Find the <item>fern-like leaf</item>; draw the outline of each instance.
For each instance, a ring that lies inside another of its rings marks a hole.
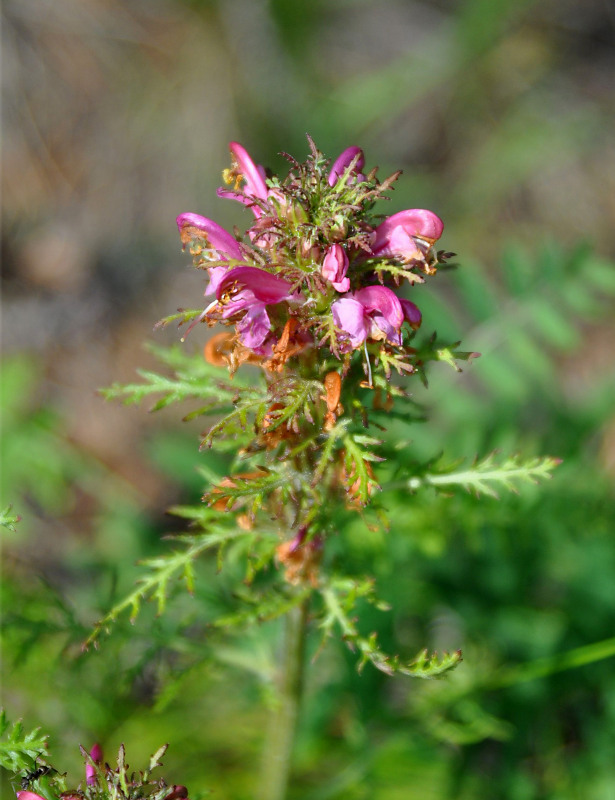
[[[45,754],[47,750],[47,735],[40,734],[40,728],[36,728],[28,732],[24,731],[23,725],[20,720],[12,724],[8,720],[3,708],[0,712],[0,766],[15,773],[32,770],[37,758]]]
[[[553,470],[562,461],[552,457],[534,457],[524,461],[518,456],[507,456],[501,464],[497,463],[496,454],[492,453],[466,469],[457,469],[458,465],[431,472],[426,472],[422,475],[413,477],[407,482],[407,486],[414,491],[425,486],[430,486],[442,490],[459,487],[478,495],[486,495],[497,498],[497,486],[517,493],[520,484],[536,483],[540,480],[549,479]]]
[[[194,536],[176,538],[189,544],[184,551],[176,550],[167,555],[143,561],[142,564],[150,573],[139,579],[136,588],[112,608],[95,626],[83,645],[83,649],[87,649],[98,641],[102,633],[107,631],[110,625],[125,611],[130,611],[130,620],[134,621],[140,612],[143,601],[149,600],[156,602],[158,614],[164,613],[171,582],[178,579],[183,580],[188,591],[192,593],[194,584],[194,563],[201,553],[207,550],[219,547],[240,537],[250,534],[238,528],[222,528],[211,524],[213,531]]]
[[[373,590],[373,583],[369,581],[358,582],[346,579],[337,579],[322,587],[321,594],[324,604],[325,612],[320,626],[325,637],[331,636],[334,628],[338,628],[344,640],[351,649],[359,653],[358,671],[362,670],[366,663],[370,663],[378,670],[388,675],[402,674],[411,677],[430,679],[440,677],[456,667],[462,660],[462,654],[460,650],[440,656],[436,653],[429,654],[427,650],[422,651],[411,661],[405,662],[399,656],[386,654],[378,645],[375,632],[366,637],[360,634],[350,615],[358,598],[363,597],[374,603]]]

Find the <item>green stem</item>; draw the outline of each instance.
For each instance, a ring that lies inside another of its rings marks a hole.
[[[270,716],[264,755],[261,790],[260,797],[264,800],[285,800],[289,781],[294,743],[303,684],[306,624],[307,620],[308,602],[304,601],[301,605],[290,610],[286,616],[285,627],[284,655],[279,677],[279,692],[276,704]]]
[[[504,669],[497,673],[489,684],[490,688],[501,688],[547,676],[562,671],[583,666],[601,660],[615,656],[615,637],[552,656],[546,657],[527,663]]]

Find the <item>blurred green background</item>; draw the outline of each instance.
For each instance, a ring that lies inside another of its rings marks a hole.
[[[3,10],[3,337],[1,502],[23,516],[16,533],[3,533],[3,703],[9,715],[49,730],[57,767],[81,773],[78,745],[101,741],[109,755],[123,741],[135,768],[162,742],[170,741],[166,777],[189,786],[193,799],[210,788],[216,798],[251,798],[277,630],[274,624],[229,640],[203,624],[229,600],[233,579],[204,562],[194,599],[180,595],[165,618],[144,614],[133,628],[124,620],[95,653],[79,654],[91,625],[135,580],[137,560],[166,550],[162,535],[179,527],[164,508],[200,497],[198,424],[180,426],[172,409],[150,418],[143,409],[104,404],[95,389],[133,377],[135,367],[153,364],[141,347],[156,320],[179,306],[198,307],[204,283],[180,251],[173,218],[182,211],[197,211],[229,226],[242,223],[243,211],[215,196],[230,139],[241,141],[258,162],[284,170],[283,150],[304,158],[307,131],[330,157],[357,143],[382,175],[405,170],[384,212],[429,207],[446,220],[442,247],[457,252],[461,267],[412,290],[426,327],[484,354],[461,375],[434,369],[428,393],[412,385],[430,420],[411,429],[415,456],[427,458],[444,449],[451,457],[484,455],[494,449],[564,458],[550,485],[499,500],[392,496],[393,530],[383,537],[358,524],[343,533],[344,556],[359,570],[375,572],[380,592],[394,605],[391,615],[365,608],[361,625],[377,631],[385,649],[412,654],[422,647],[464,650],[465,662],[448,680],[428,684],[384,677],[368,667],[360,677],[344,644],[331,642],[310,669],[293,796],[296,800],[436,798],[573,798],[609,800],[615,796],[615,678],[611,659],[529,680],[503,678],[502,670],[605,640],[615,635],[615,316],[615,12],[608,0],[447,0],[418,2],[351,0],[5,0]],[[153,334],[159,344],[177,340],[176,330]],[[200,347],[199,331],[187,347]]]

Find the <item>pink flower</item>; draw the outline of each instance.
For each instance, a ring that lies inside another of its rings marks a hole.
[[[22,790],[16,792],[16,796],[17,800],[44,800],[46,799],[37,794],[28,790]]]
[[[188,212],[179,215],[176,220],[180,234],[181,241],[184,246],[195,238],[203,240],[214,255],[214,260],[242,260],[242,254],[239,244],[233,236],[212,220],[197,214]]]
[[[261,208],[255,203],[253,199],[266,200],[269,194],[269,190],[265,182],[265,172],[262,166],[256,165],[243,147],[238,142],[230,142],[229,147],[231,153],[232,165],[230,169],[224,170],[223,177],[227,184],[234,183],[234,190],[219,188],[216,193],[221,197],[234,199],[251,208],[257,218],[261,216]],[[243,180],[243,191],[238,191]]]
[[[394,344],[401,345],[401,327],[404,321],[408,321],[413,328],[420,326],[420,311],[412,302],[399,299],[393,291],[383,286],[376,285],[363,288],[333,303],[331,309],[336,326],[348,335],[350,343],[350,349],[357,349],[368,339],[385,339]]]
[[[374,256],[382,257],[387,256],[399,258],[407,262],[414,260],[424,260],[426,250],[440,238],[443,230],[443,222],[438,216],[429,210],[419,209],[409,209],[395,214],[384,220],[375,230],[376,237],[371,249]]]
[[[360,173],[365,163],[364,155],[361,149],[357,146],[351,146],[342,152],[333,164],[328,175],[328,182],[330,186],[334,186],[356,157],[357,159],[352,171],[351,175],[356,176],[357,180],[364,180],[365,176]]]
[[[222,318],[226,319],[243,311],[248,312],[236,326],[242,344],[255,351],[262,346],[271,329],[271,324],[266,307],[290,299],[290,284],[277,276],[255,267],[244,266],[229,270],[217,285],[216,294],[217,300],[223,307]]]
[[[100,764],[103,759],[103,752],[101,746],[97,743],[95,743],[90,751],[90,756],[96,764]],[[85,764],[86,783],[90,785],[97,783],[96,769],[91,765],[87,763]]]
[[[346,275],[349,263],[347,255],[343,248],[338,244],[334,244],[329,249],[324,259],[321,272],[324,278],[331,282],[336,291],[343,293],[347,292],[350,287],[350,282]]]

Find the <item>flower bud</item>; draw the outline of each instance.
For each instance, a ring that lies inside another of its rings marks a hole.
[[[364,155],[361,149],[357,146],[351,146],[342,152],[332,165],[328,178],[328,182],[330,186],[334,186],[348,168],[352,162],[356,159],[351,175],[356,176],[358,180],[363,180],[364,176],[359,174],[365,163]]]
[[[336,291],[343,293],[347,292],[350,287],[350,282],[346,275],[349,263],[348,258],[343,248],[338,243],[330,247],[323,261],[322,270],[322,276],[331,282]]]
[[[103,752],[101,746],[97,743],[95,743],[90,751],[90,756],[96,764],[100,764],[103,759]],[[97,781],[95,768],[90,763],[85,765],[86,782],[90,785],[96,783]]]

